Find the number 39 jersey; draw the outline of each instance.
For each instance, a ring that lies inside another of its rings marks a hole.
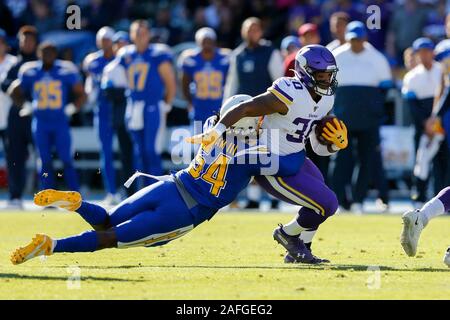
[[[288,113],[284,115],[278,113],[265,116],[261,127],[264,132],[261,136],[265,141],[262,141],[269,147],[271,151],[283,155],[300,152],[304,149],[306,140],[312,130],[314,124],[320,120],[330,112],[333,106],[334,100],[334,96],[322,96],[319,102],[314,101],[306,87],[295,77],[283,77],[276,80],[273,84],[267,91],[273,94],[288,107]]]

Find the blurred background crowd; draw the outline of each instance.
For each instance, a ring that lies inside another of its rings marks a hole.
[[[163,171],[175,169],[170,153],[170,130],[182,127],[191,128],[194,120],[201,121],[216,111],[223,99],[237,93],[256,95],[265,91],[276,78],[290,74],[295,54],[303,45],[324,44],[336,54],[340,75],[334,112],[348,124],[352,142],[347,151],[328,159],[309,154],[321,170],[328,183],[338,195],[344,209],[361,210],[364,199],[373,198],[385,209],[392,198],[406,198],[421,203],[450,183],[450,157],[445,143],[441,144],[430,177],[417,178],[413,175],[416,153],[425,121],[430,115],[434,97],[441,84],[441,70],[433,59],[434,46],[448,36],[450,25],[445,23],[450,4],[444,0],[335,0],[183,0],[161,1],[135,0],[0,0],[0,79],[2,86],[0,113],[0,130],[4,143],[0,182],[9,200],[8,207],[20,207],[22,198],[34,192],[40,184],[36,166],[42,165],[31,132],[31,120],[19,124],[18,119],[31,119],[33,115],[12,117],[10,110],[14,110],[14,102],[8,99],[8,88],[17,76],[20,65],[27,61],[37,60],[36,51],[39,42],[51,41],[58,49],[58,58],[71,61],[77,66],[83,83],[95,74],[86,65],[86,55],[99,50],[116,54],[119,47],[133,41],[128,34],[131,23],[138,18],[149,23],[151,44],[166,44],[170,49],[170,62],[176,75],[176,95],[164,102],[169,104],[164,145],[160,151]],[[108,183],[103,176],[108,169],[101,159],[104,144],[99,136],[96,123],[98,100],[89,97],[89,89],[84,85],[88,97],[81,108],[69,117],[74,154],[74,163],[80,182],[80,188],[85,192],[103,191]],[[120,154],[127,150],[137,150],[132,136],[127,143],[126,129],[113,140],[112,168],[131,174],[137,168]],[[196,77],[196,67],[205,61],[214,61],[215,48],[227,48],[216,53],[228,62],[209,65],[221,79]],[[243,207],[256,208],[265,197],[276,207],[277,203],[261,193],[254,185],[243,198]],[[81,8],[81,30],[68,30],[66,7],[75,4]],[[55,161],[56,184],[64,184],[63,170],[66,163]],[[374,13],[372,5],[376,5],[380,14],[374,29],[366,27]],[[120,198],[120,189],[109,188],[107,200],[112,203]],[[103,26],[109,26],[117,32],[99,32]],[[118,187],[127,177],[113,177]],[[208,92],[202,92],[202,81],[207,81]],[[111,44],[103,43],[102,39],[111,40]],[[194,55],[199,47],[200,58]]]

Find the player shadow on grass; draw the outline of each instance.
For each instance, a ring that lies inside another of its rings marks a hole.
[[[69,280],[67,276],[59,276],[37,275],[26,275],[14,273],[0,273],[0,279],[9,279],[40,280],[52,280],[65,281]],[[142,282],[145,280],[138,280],[118,278],[103,277],[87,276],[81,276],[79,280],[88,281],[86,280],[101,281],[109,281],[130,282]]]
[[[258,269],[281,270],[302,270],[306,269],[323,270],[352,271],[373,271],[373,268],[379,268],[380,271],[388,271],[411,272],[419,271],[422,272],[450,272],[450,268],[411,268],[407,266],[403,268],[398,268],[386,266],[374,265],[343,264],[342,265],[336,264],[321,264],[317,265],[301,264],[291,264],[284,266],[255,265],[251,266],[241,266],[232,265],[228,266],[214,265],[142,265],[137,265],[104,266],[77,266],[81,269],[120,269],[143,268],[172,268],[187,269],[191,268],[196,269]],[[53,268],[66,268],[62,266],[53,266]]]

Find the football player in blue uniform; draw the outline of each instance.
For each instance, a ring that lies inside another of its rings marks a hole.
[[[253,176],[267,173],[272,174],[277,173],[287,176],[294,174],[302,164],[305,158],[303,151],[285,156],[271,154],[265,145],[260,145],[256,136],[257,118],[247,118],[239,121],[222,135],[215,144],[201,147],[196,157],[187,168],[169,176],[158,177],[160,181],[144,188],[125,200],[109,212],[100,206],[83,201],[80,194],[74,191],[44,190],[34,196],[35,204],[43,206],[54,205],[77,212],[92,226],[95,231],[88,231],[76,236],[55,240],[46,235],[40,234],[36,235],[30,244],[14,251],[11,257],[12,264],[19,264],[37,256],[63,252],[90,252],[113,247],[124,248],[138,246],[155,246],[162,245],[185,234],[203,222],[212,218],[218,210],[231,202],[248,184]],[[224,113],[239,103],[252,98],[247,95],[237,95],[229,99],[222,108],[221,113]],[[216,124],[217,117],[212,117],[207,122],[205,130]],[[307,259],[313,259],[311,253],[302,245]]]
[[[94,121],[94,125],[97,131],[101,145],[100,155],[103,181],[107,194],[105,199],[105,203],[111,205],[116,204],[120,202],[120,195],[116,193],[116,177],[114,167],[113,140],[114,135],[113,120],[113,112],[111,104],[108,100],[104,92],[100,87],[104,67],[114,59],[113,44],[112,39],[114,35],[114,30],[109,27],[103,27],[97,33],[96,38],[97,46],[99,50],[86,56],[83,65],[83,71],[87,74],[86,85],[86,91],[91,101],[95,102]]]
[[[180,56],[178,64],[182,72],[181,77],[183,90],[183,94],[189,104],[188,111],[193,113],[194,127],[194,132],[200,133],[204,123],[209,117],[218,113],[220,109],[223,98],[223,92],[225,81],[229,66],[229,59],[230,49],[216,48],[216,34],[213,29],[206,27],[198,30],[195,35],[195,38],[198,48],[185,50]]]
[[[137,20],[130,25],[130,37],[134,44],[126,46],[119,50],[116,59],[105,68],[104,74],[105,82],[101,86],[106,89],[110,87],[127,87],[128,103],[126,115],[126,121],[133,140],[136,164],[136,169],[140,171],[158,175],[162,173],[161,157],[163,132],[165,128],[166,114],[170,111],[176,88],[175,79],[172,63],[172,55],[169,48],[163,44],[149,44],[150,34],[148,23],[143,20]]]
[[[69,188],[73,190],[79,190],[79,185],[77,175],[73,163],[71,148],[71,141],[69,121],[66,113],[81,108],[85,101],[86,97],[78,69],[72,62],[57,60],[57,48],[49,42],[44,42],[38,48],[38,55],[39,61],[25,63],[19,70],[18,78],[8,90],[15,105],[21,107],[23,112],[29,109],[33,111],[32,130],[33,136],[41,161],[40,176],[42,189],[52,188],[55,184],[52,163],[52,150],[54,146],[58,155],[64,166],[64,177]],[[69,95],[73,95],[73,103],[69,102]],[[31,97],[31,103],[26,101],[26,97]]]

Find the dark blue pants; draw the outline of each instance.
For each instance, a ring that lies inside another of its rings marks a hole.
[[[8,124],[6,132],[6,143],[5,147],[8,173],[8,186],[10,199],[19,199],[22,197],[26,180],[26,161],[29,155],[28,148],[33,142],[31,130],[31,116],[23,117],[19,117],[19,108],[13,106],[10,110],[8,118]]]
[[[32,126],[33,137],[38,151],[41,162],[40,176],[41,186],[39,186],[43,189],[55,188],[54,175],[52,163],[52,151],[54,146],[59,158],[63,162],[64,168],[64,178],[70,190],[79,190],[79,186],[77,174],[73,165],[73,161],[71,149],[71,143],[70,128],[67,123],[48,123],[34,119]]]

